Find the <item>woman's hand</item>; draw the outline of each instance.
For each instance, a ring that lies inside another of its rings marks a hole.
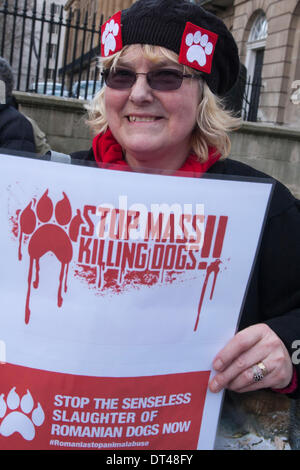
[[[278,336],[274,333],[272,329],[265,324],[256,324],[245,329],[237,333],[217,355],[213,362],[213,367],[217,373],[208,385],[212,392],[218,392],[225,388],[241,393],[266,388],[274,388],[279,389],[284,388],[290,383],[293,373],[293,366],[288,352],[285,346]],[[253,366],[263,361],[268,373],[258,382],[254,382],[253,371]]]

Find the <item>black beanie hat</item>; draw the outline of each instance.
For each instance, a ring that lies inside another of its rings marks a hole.
[[[115,14],[103,25],[102,30],[101,50],[102,56],[107,57],[122,49],[125,45],[140,44],[147,44],[161,46],[171,50],[179,55],[179,63],[186,65],[202,72],[202,75],[212,92],[218,95],[223,95],[231,89],[237,80],[239,72],[239,59],[237,46],[231,34],[221,19],[205,10],[198,5],[185,0],[138,0],[129,8]]]

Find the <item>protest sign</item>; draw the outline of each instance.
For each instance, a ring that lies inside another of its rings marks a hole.
[[[272,184],[261,182],[167,176],[89,168],[2,155],[0,161],[1,241],[1,287],[0,340],[5,346],[5,359],[0,365],[0,449],[55,449],[59,448],[114,449],[213,449],[222,395],[209,393],[208,382],[213,373],[211,364],[215,355],[235,333],[260,236]]]

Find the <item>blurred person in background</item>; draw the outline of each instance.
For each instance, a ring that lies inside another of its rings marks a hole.
[[[43,156],[50,148],[45,135],[34,120],[26,116],[18,111],[18,105],[13,95],[14,82],[13,75],[10,65],[4,58],[0,57],[0,84],[2,92],[0,106],[0,149],[13,151],[35,153]]]

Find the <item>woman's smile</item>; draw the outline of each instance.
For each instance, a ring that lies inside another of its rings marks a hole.
[[[158,122],[156,121],[163,119],[159,117],[147,116],[130,115],[126,117],[128,119],[130,123],[151,123]]]

